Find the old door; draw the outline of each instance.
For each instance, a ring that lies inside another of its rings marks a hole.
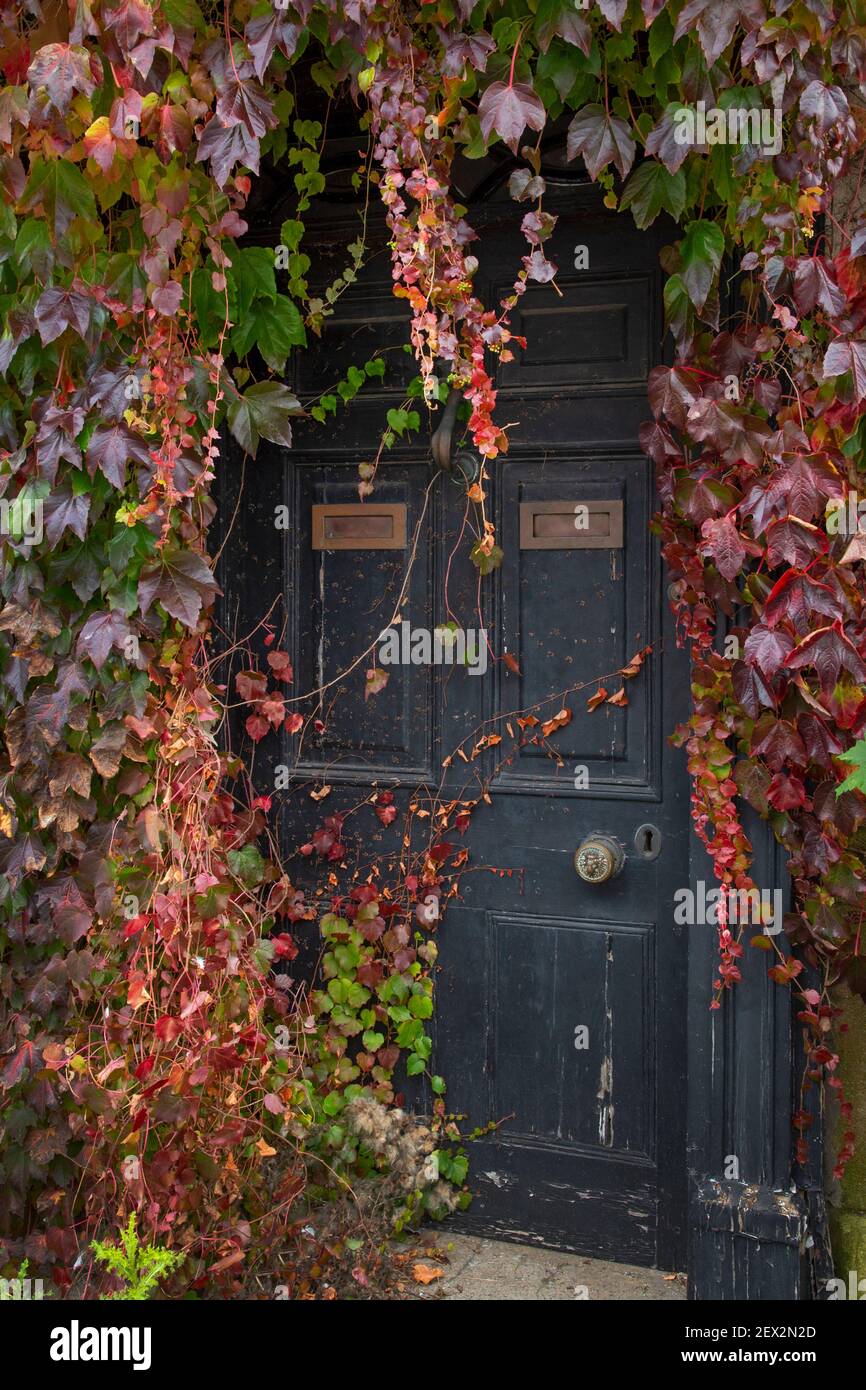
[[[529,289],[514,320],[528,347],[500,371],[499,419],[512,423],[510,453],[492,469],[491,506],[505,561],[480,587],[468,558],[464,485],[432,474],[428,430],[384,453],[367,511],[358,516],[357,467],[374,456],[389,406],[399,406],[415,367],[406,352],[406,308],[392,296],[387,251],[371,256],[318,343],[298,358],[295,388],[307,402],[383,348],[388,368],[324,429],[304,423],[290,452],[264,446],[248,478],[224,573],[229,610],[255,621],[278,593],[284,598],[297,693],[315,689],[323,730],[257,753],[256,786],[267,791],[274,764],[290,766],[294,793],[277,793],[292,879],[312,885],[322,870],[296,853],[317,818],[360,805],[374,789],[392,789],[401,817],[384,829],[368,809],[363,847],[347,847],[356,869],[375,851],[394,855],[407,802],[490,791],[465,833],[470,867],[440,923],[434,1068],[446,1078],[448,1110],[464,1115],[463,1130],[496,1122],[497,1128],[471,1147],[471,1184],[477,1195],[463,1221],[471,1229],[612,1258],[675,1267],[683,1258],[685,1171],[684,1132],[685,932],[672,924],[672,892],[687,879],[687,800],[681,757],[665,741],[684,709],[688,678],[670,626],[657,548],[647,528],[654,507],[651,465],[638,446],[648,371],[661,354],[659,238],[602,209],[594,189],[574,186],[548,200],[560,219],[552,244],[561,297],[549,286]],[[448,620],[489,637],[488,666],[391,665],[386,689],[365,700],[365,649],[389,621],[402,590],[401,620],[429,631]],[[477,209],[481,293],[493,303],[506,291],[524,254],[513,203],[501,194]],[[316,275],[324,286],[340,273],[359,224],[348,207],[316,228]],[[627,704],[586,708],[600,676],[610,696],[623,684],[614,673],[647,645],[653,649],[638,677],[626,682]],[[533,711],[542,722],[566,707],[572,720],[545,741],[529,742],[515,719]],[[467,765],[454,751],[495,730],[503,737]],[[583,857],[584,880],[574,867],[577,849],[600,835],[609,839]],[[607,842],[623,866],[601,883]],[[288,507],[288,530],[274,531],[274,506]]]

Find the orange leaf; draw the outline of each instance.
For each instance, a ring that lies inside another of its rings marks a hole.
[[[628,705],[629,702],[623,686],[616,693],[608,698],[607,703],[620,707]]]
[[[605,687],[601,686],[596,693],[587,700],[587,710],[592,711],[600,705],[607,697],[607,692]]]
[[[444,1272],[441,1268],[423,1263],[419,1261],[414,1264],[412,1272],[415,1282],[426,1285],[444,1276]]]
[[[546,737],[557,730],[565,726],[571,722],[572,715],[570,710],[566,709],[562,709],[551,719],[542,724],[542,734]]]
[[[636,675],[642,667],[646,655],[650,653],[652,649],[651,647],[646,647],[632,657],[626,666],[620,670],[620,674],[625,678],[630,678]]]

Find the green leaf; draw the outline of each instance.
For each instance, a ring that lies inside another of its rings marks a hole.
[[[19,269],[32,270],[37,276],[47,278],[50,274],[54,258],[48,228],[41,219],[28,218],[20,225],[15,243],[14,256]]]
[[[480,541],[471,549],[470,558],[482,576],[490,573],[501,565],[503,557],[503,550],[495,544],[488,552],[483,549]]]
[[[664,287],[663,296],[667,324],[678,344],[682,342],[687,333],[691,309],[690,300],[681,276],[676,274],[669,278]]]
[[[431,1017],[433,1010],[432,1000],[427,994],[413,994],[408,1001],[408,1007],[411,1013],[415,1018],[424,1019]]]
[[[722,230],[716,223],[703,220],[688,223],[685,236],[679,247],[682,260],[682,281],[692,303],[698,311],[702,310],[708,298],[719,272],[724,248],[724,236]]]
[[[226,411],[230,430],[245,451],[255,457],[260,438],[289,447],[292,439],[289,417],[302,413],[300,403],[286,385],[275,382],[263,382],[249,388],[246,393],[230,400]]]
[[[838,760],[852,766],[853,770],[849,775],[836,789],[837,797],[847,791],[860,791],[866,793],[866,739],[860,739],[847,751],[838,755]]]
[[[232,348],[240,356],[245,356],[253,346],[257,347],[269,367],[276,372],[284,371],[289,353],[293,347],[306,345],[306,335],[300,313],[295,304],[288,297],[280,296],[272,302],[256,303],[246,317],[239,322],[232,335]]]
[[[203,33],[206,27],[205,21],[196,0],[161,0],[161,11],[173,30],[191,30],[199,34]]]
[[[232,311],[239,324],[243,324],[254,300],[263,298],[273,302],[277,295],[273,251],[263,247],[249,247],[233,253],[231,273],[236,287],[236,305]]]
[[[90,186],[77,166],[66,159],[46,160],[38,155],[33,162],[30,175],[22,199],[22,205],[26,211],[41,206],[56,242],[64,237],[73,219],[78,216],[95,222],[97,214],[95,199]]]
[[[228,863],[232,873],[248,887],[253,887],[262,882],[265,869],[265,862],[256,846],[249,843],[240,850],[229,851],[227,855]]]
[[[631,207],[636,226],[642,230],[646,229],[663,210],[678,220],[684,211],[686,199],[686,180],[682,169],[671,175],[661,163],[654,160],[645,160],[631,175],[621,197],[621,208]]]
[[[423,1058],[414,1053],[409,1055],[406,1064],[407,1075],[412,1076],[418,1075],[424,1072],[425,1068],[425,1062]]]

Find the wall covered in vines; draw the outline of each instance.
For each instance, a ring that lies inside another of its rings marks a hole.
[[[466,402],[467,434],[485,464],[470,493],[473,557],[483,577],[504,558],[485,507],[487,474],[506,463],[507,434],[496,410],[495,361],[521,351],[508,314],[529,282],[555,282],[539,149],[545,130],[566,128],[568,153],[642,229],[664,213],[678,226],[664,255],[665,305],[676,361],[652,372],[642,446],[656,464],[661,505],[657,522],[682,635],[694,653],[694,714],[680,734],[692,774],[694,824],[725,887],[750,888],[750,848],[738,810],[743,798],[768,820],[789,854],[795,904],[785,924],[794,956],[721,920],[719,973],[707,996],[716,1007],[747,965],[796,990],[812,1078],[835,1081],[828,985],[843,971],[861,988],[866,819],[866,544],[856,524],[866,402],[866,224],[836,225],[829,193],[846,169],[858,180],[865,156],[866,7],[861,0],[604,0],[582,7],[565,0],[345,0],[203,4],[196,0],[0,4],[0,491],[2,503],[0,898],[0,1238],[12,1267],[26,1258],[68,1289],[88,1239],[135,1210],[151,1235],[186,1252],[192,1281],[225,1277],[291,1228],[307,1175],[308,1134],[337,1126],[328,1161],[355,1173],[375,1167],[362,1123],[351,1143],[341,1113],[371,1084],[386,1098],[402,1050],[426,1063],[430,1051],[405,1024],[428,1017],[435,952],[417,953],[398,920],[385,923],[369,892],[323,925],[343,1014],[299,1017],[270,967],[293,954],[292,920],[309,913],[267,849],[268,801],[249,786],[240,761],[219,752],[225,705],[241,697],[252,741],[304,723],[284,702],[293,675],[285,653],[270,649],[267,671],[228,691],[212,658],[210,616],[216,592],[206,541],[224,430],[254,459],[260,439],[288,446],[299,403],[283,381],[287,359],[323,326],[330,305],[308,292],[304,214],[325,184],[318,160],[325,133],[297,101],[299,65],[329,98],[346,91],[357,104],[361,183],[385,206],[396,294],[405,307],[418,368],[418,419],[436,426],[439,397],[456,385]],[[480,158],[499,141],[518,157],[510,188],[527,250],[504,303],[483,304],[474,290],[473,230],[449,189],[454,157]],[[278,171],[296,197],[278,256],[245,242],[247,198],[264,163]],[[774,113],[774,147],[721,141],[712,120],[682,140],[681,111]],[[405,889],[406,920],[439,880],[436,854]],[[322,827],[316,847],[324,864],[340,857],[339,826]],[[361,1027],[370,1067],[360,1077],[345,1048]],[[803,958],[819,968],[822,989],[798,987]],[[379,965],[358,982],[358,963],[375,941]],[[358,266],[361,248],[348,248],[344,285]],[[268,1164],[284,1159],[276,1190]]]

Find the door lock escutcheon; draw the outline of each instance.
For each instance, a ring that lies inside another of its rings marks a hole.
[[[617,841],[607,835],[599,833],[587,837],[578,848],[574,857],[574,867],[579,877],[586,883],[594,885],[606,882],[615,877],[622,869],[625,857],[622,848]]]
[[[636,830],[634,838],[634,844],[639,856],[646,861],[653,861],[660,855],[662,844],[662,835],[658,827],[650,823],[644,823]]]

